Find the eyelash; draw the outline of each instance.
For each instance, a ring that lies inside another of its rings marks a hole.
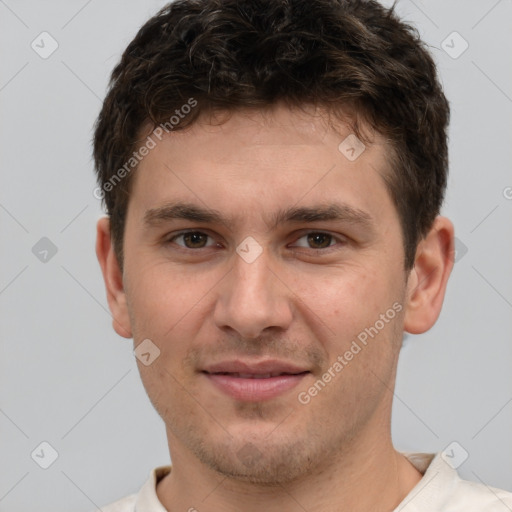
[[[295,241],[295,243],[299,240],[312,234],[319,235],[323,235],[331,237],[331,242],[339,242],[323,248],[319,248],[299,247],[299,249],[306,250],[310,252],[313,251],[316,255],[321,253],[325,254],[329,253],[333,250],[337,250],[339,245],[346,245],[347,241],[344,237],[336,236],[328,232],[315,230],[311,230],[302,233]],[[213,239],[213,237],[204,231],[194,230],[186,230],[175,234],[166,240],[166,244],[174,243],[175,240],[188,234],[198,234],[206,236]],[[187,252],[190,251],[195,251],[197,252],[203,249],[207,249],[214,246],[199,247],[195,249],[182,246],[177,244],[180,249]],[[294,251],[297,247],[293,247]]]

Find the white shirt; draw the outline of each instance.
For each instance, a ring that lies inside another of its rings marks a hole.
[[[393,512],[512,512],[512,493],[479,483],[462,480],[456,471],[442,458],[441,453],[436,454],[416,453],[403,453],[419,472],[423,474],[422,478]],[[154,469],[150,472],[149,478],[137,494],[133,494],[100,509],[104,512],[168,512],[159,501],[156,492],[156,483],[171,471],[171,466],[162,466]]]

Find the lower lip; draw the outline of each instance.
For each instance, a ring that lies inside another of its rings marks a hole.
[[[235,399],[243,401],[253,402],[271,399],[280,395],[294,388],[309,372],[293,375],[282,375],[274,377],[255,379],[235,377],[225,374],[211,374],[205,373],[206,377],[223,392]]]

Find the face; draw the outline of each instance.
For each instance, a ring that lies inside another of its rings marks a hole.
[[[351,132],[347,126],[330,127],[321,111],[300,112],[278,107],[266,113],[237,112],[217,126],[200,120],[185,131],[171,133],[154,147],[136,169],[126,221],[123,282],[129,325],[136,346],[151,348],[144,364],[137,362],[148,395],[166,424],[171,452],[187,453],[223,475],[258,483],[285,482],[320,468],[353,449],[356,443],[387,433],[396,365],[402,338],[406,277],[399,217],[384,184],[387,148],[378,136],[355,160],[356,152],[338,147]]]

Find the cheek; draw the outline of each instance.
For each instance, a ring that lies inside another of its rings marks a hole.
[[[343,388],[353,390],[344,398],[349,401],[368,398],[381,391],[382,382],[387,382],[399,349],[399,345],[403,306],[403,293],[398,275],[375,266],[366,265],[362,267],[352,266],[336,273],[332,271],[329,279],[309,281],[310,286],[303,288],[304,301],[316,315],[310,315],[310,327],[313,319],[318,327],[314,335],[323,346],[326,352],[331,370],[337,377],[331,390]],[[332,366],[341,357],[342,370],[338,372]],[[302,315],[308,314],[304,307]],[[350,407],[357,407],[354,402]]]
[[[194,316],[194,311],[201,306],[201,302],[215,282],[214,276],[199,274],[186,273],[178,267],[171,265],[167,262],[144,266],[140,265],[137,269],[131,273],[128,286],[128,297],[131,316],[135,323],[134,330],[141,337],[149,337],[150,332],[157,338],[172,336],[174,331],[184,327]]]
[[[150,397],[158,397],[160,393],[168,395],[166,401],[180,401],[184,399],[180,390],[180,382],[190,387],[191,370],[183,364],[188,354],[197,344],[201,329],[205,329],[208,324],[208,317],[211,313],[211,302],[209,293],[220,279],[217,272],[186,272],[166,262],[145,266],[139,266],[138,271],[132,275],[129,288],[130,301],[129,301],[133,335],[136,346],[147,338],[157,346],[158,357],[149,367],[138,362],[139,370],[145,387]]]
[[[378,319],[380,314],[393,304],[394,291],[389,282],[385,278],[385,273],[368,267],[351,265],[341,269],[328,269],[323,276],[309,276],[303,279],[297,289],[297,295],[317,316],[319,321],[324,322],[334,336],[341,339],[345,338],[359,328],[363,327],[370,322],[374,322]]]

